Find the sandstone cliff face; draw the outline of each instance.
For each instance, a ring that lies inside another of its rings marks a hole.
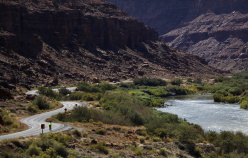
[[[125,1],[117,0],[108,0],[142,21],[158,30],[161,36],[161,40],[173,47],[191,54],[197,55],[207,60],[211,66],[225,70],[243,70],[247,68],[248,59],[247,58],[247,41],[248,9],[248,1],[244,0],[190,0],[186,1],[176,0],[157,0],[153,1],[149,0],[129,0]]]
[[[217,15],[211,12],[202,15],[197,18],[191,22],[186,26],[176,29],[160,37],[162,40],[167,43],[171,46],[179,49],[189,53],[197,55],[207,60],[211,66],[221,69],[226,70],[243,70],[247,68],[248,64],[248,14],[242,14],[239,12],[233,12],[230,14],[223,14]]]
[[[236,10],[242,13],[247,13],[248,2],[245,0],[189,0],[185,1],[181,0],[105,0],[112,3],[116,5],[121,9],[128,13],[132,16],[137,18],[141,21],[150,26],[154,28],[158,31],[160,35],[167,33],[172,30],[179,26],[196,18],[202,14],[211,11],[217,14],[230,13]]]
[[[195,56],[188,56],[185,54],[171,49],[162,43],[158,42],[158,34],[152,29],[144,25],[109,3],[99,0],[87,0],[57,1],[45,0],[41,1],[35,0],[0,0],[0,68],[0,80],[29,87],[35,84],[43,85],[50,84],[54,84],[52,81],[58,78],[60,83],[76,80],[87,80],[96,78],[114,80],[132,78],[145,75],[152,77],[159,76],[164,77],[170,74],[179,75],[197,76],[202,71],[215,76],[218,72],[205,65],[206,62]]]

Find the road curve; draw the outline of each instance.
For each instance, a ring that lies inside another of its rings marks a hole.
[[[75,106],[76,103],[79,106],[84,106],[88,105],[88,103],[74,102],[61,102],[63,105],[63,107],[55,110],[39,114],[24,118],[19,121],[26,124],[30,127],[27,130],[11,134],[5,135],[0,136],[0,140],[17,138],[22,137],[33,136],[38,135],[42,132],[41,128],[41,124],[45,124],[45,128],[43,131],[43,133],[45,133],[54,132],[52,133],[60,132],[72,129],[74,127],[67,124],[53,123],[52,124],[52,131],[49,131],[49,129],[48,122],[45,122],[46,119],[49,118],[54,115],[59,113],[63,113],[65,108],[69,110],[72,110]]]
[[[28,92],[24,94],[28,95],[39,95],[38,92],[38,90],[34,90],[30,91],[28,91]],[[69,88],[65,88],[67,89],[71,91],[71,92],[75,91],[77,87],[67,87]],[[60,90],[58,89],[52,89],[53,91],[57,92]]]

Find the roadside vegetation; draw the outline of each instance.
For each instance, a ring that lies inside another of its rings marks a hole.
[[[61,105],[59,102],[52,98],[46,97],[48,96],[40,95],[38,96],[30,103],[25,106],[27,106],[27,110],[31,113],[33,114],[44,111],[44,110],[48,110],[53,109]]]

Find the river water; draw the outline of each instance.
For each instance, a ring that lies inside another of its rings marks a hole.
[[[240,109],[239,105],[232,104],[214,103],[212,95],[192,95],[188,96],[179,96],[167,98],[164,104],[172,105],[165,108],[158,108],[158,110],[178,115],[178,117],[183,118],[192,123],[199,124],[204,130],[208,131],[208,130],[220,132],[221,131],[240,131],[248,135],[248,110]]]

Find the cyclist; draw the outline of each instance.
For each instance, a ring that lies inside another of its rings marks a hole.
[[[53,129],[52,128],[52,124],[50,120],[49,126],[49,130]]]

